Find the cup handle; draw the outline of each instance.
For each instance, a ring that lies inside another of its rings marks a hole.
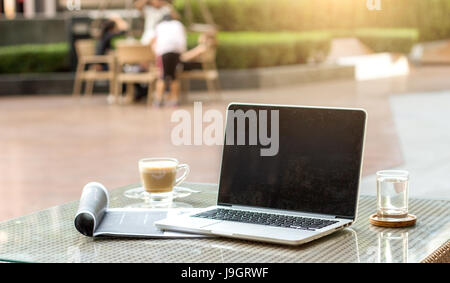
[[[185,171],[183,175],[176,179],[175,186],[177,186],[183,182],[186,178],[190,171],[190,169],[189,165],[185,164],[181,164],[176,167],[177,171],[180,169],[184,169]]]

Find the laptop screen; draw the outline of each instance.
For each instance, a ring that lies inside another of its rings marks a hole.
[[[238,205],[351,217],[355,216],[363,148],[366,114],[363,110],[251,105],[230,104],[228,111],[225,142],[223,152],[218,205]]]

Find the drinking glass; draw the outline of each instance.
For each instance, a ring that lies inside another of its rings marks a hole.
[[[408,263],[408,232],[380,232],[378,235],[378,263]]]
[[[377,180],[377,216],[383,218],[403,218],[408,216],[408,191],[409,173],[404,170],[385,170],[376,172]]]

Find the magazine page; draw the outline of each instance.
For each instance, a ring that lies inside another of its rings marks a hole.
[[[75,227],[82,235],[93,237],[101,236],[120,237],[168,238],[179,238],[206,237],[208,236],[194,234],[164,231],[157,228],[153,222],[172,216],[193,212],[194,209],[152,209],[120,208],[109,209],[109,198],[107,189],[101,183],[91,182],[84,187],[75,219]]]
[[[89,236],[93,236],[94,232],[99,225],[101,223],[106,212],[109,204],[109,198],[108,193],[106,189],[101,183],[91,182],[86,185],[83,189],[79,204],[79,208],[75,217],[75,226],[78,231],[84,235]]]
[[[203,235],[183,233],[164,231],[157,228],[153,223],[168,217],[192,212],[192,209],[125,209],[119,208],[121,209],[108,209],[102,221],[96,229],[93,236],[111,236],[134,237],[157,238],[179,238],[202,237],[206,237]]]

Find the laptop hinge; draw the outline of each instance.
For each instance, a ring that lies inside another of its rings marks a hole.
[[[348,219],[355,219],[353,217],[349,216],[335,216],[335,218]]]
[[[232,205],[231,204],[219,203],[218,202],[218,206],[224,206],[231,207]]]

